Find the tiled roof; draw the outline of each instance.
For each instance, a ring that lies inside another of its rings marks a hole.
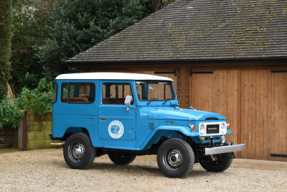
[[[274,57],[287,57],[287,1],[275,0],[182,0],[175,2],[152,14],[134,25],[129,27],[117,34],[66,61],[68,65],[72,62],[88,62],[127,61],[186,60],[217,59],[267,58]]]

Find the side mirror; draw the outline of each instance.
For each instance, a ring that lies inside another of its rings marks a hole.
[[[129,107],[131,103],[133,98],[131,97],[133,96],[127,95],[125,99],[124,104],[127,105],[127,111],[131,110],[130,109]]]

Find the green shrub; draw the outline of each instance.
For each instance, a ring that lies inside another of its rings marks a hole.
[[[20,110],[17,105],[14,105],[10,103],[8,99],[4,98],[0,104],[0,128],[3,128],[4,125],[11,124],[13,128],[16,128],[19,124],[20,120],[23,118],[24,112],[20,112]]]
[[[21,110],[30,111],[36,112],[38,115],[42,115],[46,113],[51,110],[52,106],[52,92],[53,88],[52,86],[52,82],[48,83],[46,79],[44,78],[40,80],[40,81],[37,88],[30,90],[29,89],[25,87],[23,88],[19,97],[15,99],[14,104],[11,104],[5,97],[0,104],[0,128],[3,128],[4,125],[11,124],[14,129],[18,126],[19,122],[23,116],[24,112],[21,112]]]
[[[15,99],[15,103],[19,108],[27,111],[31,111],[35,112],[39,115],[45,114],[46,113],[51,110],[52,106],[52,90],[53,90],[52,86],[52,82],[48,83],[47,82],[45,78],[44,78],[40,80],[40,81],[37,88],[30,90],[28,88],[24,87],[21,92],[19,97]]]

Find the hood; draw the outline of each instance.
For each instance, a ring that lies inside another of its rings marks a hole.
[[[206,120],[206,118],[216,118],[219,120],[225,120],[225,117],[223,117],[216,113],[209,112],[196,110],[182,109],[164,110],[166,109],[156,109],[158,110],[153,110],[148,112],[148,119],[169,120],[189,120],[191,116],[192,120]]]

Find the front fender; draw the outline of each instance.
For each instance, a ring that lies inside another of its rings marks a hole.
[[[197,132],[192,132],[190,128],[186,126],[171,126],[161,125],[163,126],[159,126],[155,129],[158,130],[176,131],[181,132],[183,135],[192,137],[195,136],[199,136],[199,133]]]
[[[142,143],[141,147],[140,145],[141,150],[149,149],[152,145],[158,143],[159,141],[163,136],[167,138],[183,138],[183,136],[187,136],[192,137],[199,136],[198,132],[192,132],[190,128],[186,126],[169,126],[163,125],[155,128],[154,132],[145,140],[147,142]],[[182,134],[179,134],[180,133]]]

